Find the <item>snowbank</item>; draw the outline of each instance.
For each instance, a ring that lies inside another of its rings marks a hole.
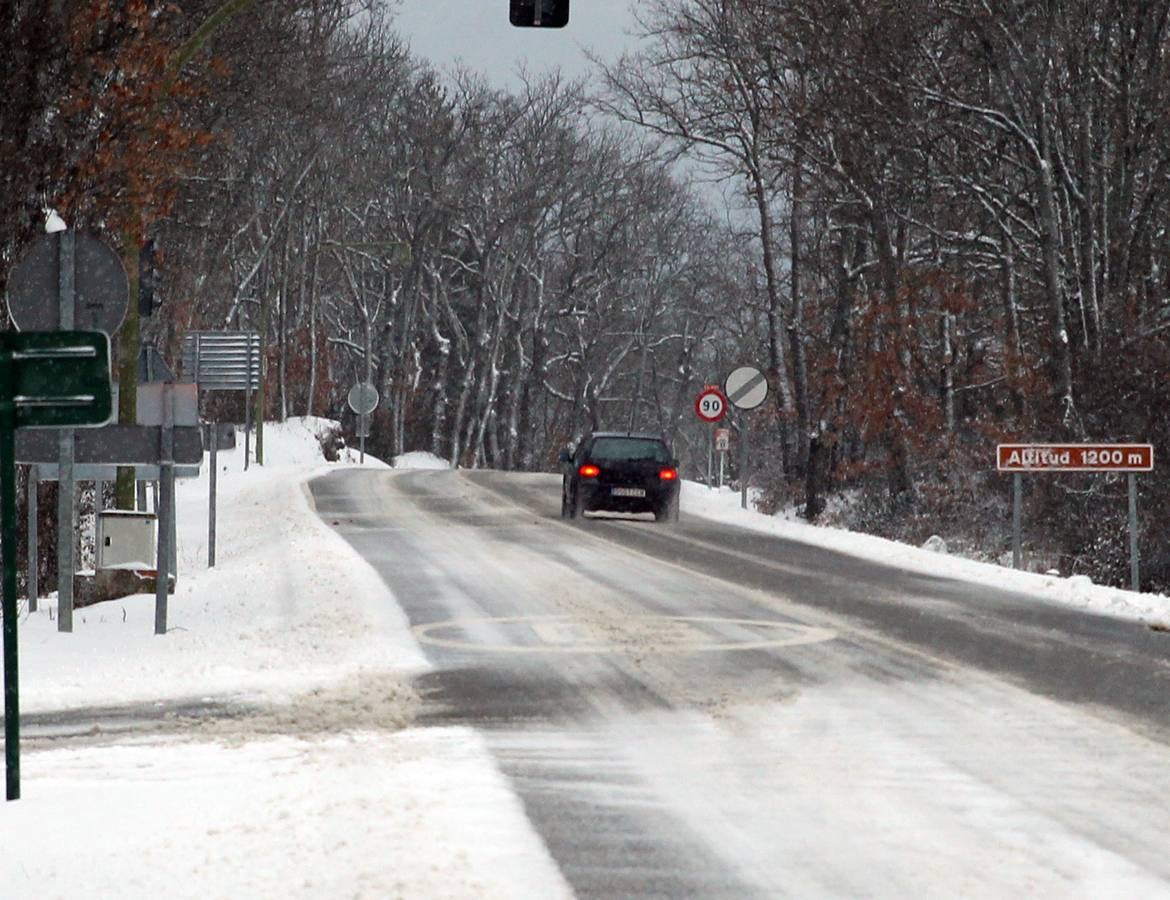
[[[414,451],[399,455],[393,458],[393,467],[399,469],[450,469],[451,465],[449,461],[425,451]]]
[[[236,450],[219,452],[217,567],[207,569],[208,472],[177,487],[179,580],[165,637],[153,635],[153,595],[140,595],[75,611],[73,634],[57,633],[52,599],[21,621],[21,694],[24,713],[113,706],[81,717],[97,723],[81,742],[37,738],[26,717],[21,801],[0,805],[0,894],[8,900],[90,897],[148,898],[263,897],[457,898],[568,897],[571,892],[480,736],[470,728],[410,728],[417,701],[409,676],[428,667],[390,590],[362,559],[315,515],[305,483],[322,472],[356,462],[352,449],[336,464],[325,464],[315,435],[334,424],[317,418],[265,425],[265,465],[243,470],[243,436]],[[103,731],[126,706],[146,715],[130,734]],[[168,699],[194,703],[178,717],[150,719],[150,705]],[[201,702],[232,702],[237,712],[227,717]],[[367,455],[365,466],[387,468]]]
[[[1045,600],[1084,609],[1088,612],[1160,625],[1170,624],[1170,599],[1161,594],[1143,594],[1094,584],[1085,576],[1064,577],[1019,571],[993,564],[947,555],[936,550],[916,547],[879,537],[831,527],[816,526],[784,516],[768,516],[753,510],[740,509],[740,493],[728,489],[714,490],[694,482],[683,482],[683,511],[722,522],[841,552],[919,573],[953,578],[1034,595]]]
[[[217,566],[207,569],[209,462],[205,462],[200,477],[177,482],[178,584],[169,600],[168,635],[153,635],[154,596],[143,594],[76,610],[72,635],[56,631],[55,599],[41,600],[39,610],[21,622],[22,706],[27,712],[212,695],[246,699],[284,697],[370,668],[412,671],[426,664],[406,622],[379,576],[314,514],[305,483],[328,469],[351,464],[355,453],[336,464],[325,463],[315,435],[333,423],[320,419],[298,419],[264,427],[265,465],[243,469],[243,434],[235,449],[218,453]],[[385,468],[385,464],[367,456],[367,466]]]

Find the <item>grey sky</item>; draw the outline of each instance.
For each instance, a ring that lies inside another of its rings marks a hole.
[[[589,48],[610,59],[635,42],[627,33],[635,27],[630,5],[633,0],[572,0],[569,25],[563,29],[513,28],[508,21],[508,0],[401,0],[395,18],[397,29],[418,56],[428,59],[437,68],[445,70],[460,59],[466,66],[487,75],[492,84],[501,87],[508,85],[521,62],[534,72],[546,71],[558,66],[569,78],[585,74],[589,67],[582,48]]]

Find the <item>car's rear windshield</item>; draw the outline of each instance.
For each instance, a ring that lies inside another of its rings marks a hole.
[[[648,460],[665,463],[670,460],[669,453],[662,442],[651,439],[645,439],[621,437],[596,438],[589,454],[594,461]]]

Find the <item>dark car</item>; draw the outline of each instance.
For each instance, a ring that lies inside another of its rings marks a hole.
[[[665,441],[656,435],[625,432],[594,432],[582,440],[574,453],[563,451],[560,456],[563,469],[561,513],[563,518],[574,518],[585,511],[608,511],[628,513],[652,512],[659,521],[678,519],[679,481],[677,463]]]

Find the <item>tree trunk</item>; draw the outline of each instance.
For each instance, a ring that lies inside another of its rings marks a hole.
[[[948,434],[953,433],[955,428],[955,402],[953,365],[954,359],[952,325],[952,314],[948,311],[943,311],[940,323],[940,354],[941,358],[940,375],[941,404],[945,428]]]
[[[1058,407],[1059,421],[1076,434],[1080,431],[1073,393],[1072,372],[1072,352],[1067,326],[1059,269],[1060,236],[1053,174],[1047,144],[1047,124],[1043,123],[1042,133],[1045,137],[1042,158],[1039,162],[1039,191],[1044,284],[1048,308],[1050,333],[1053,346],[1052,359],[1055,399]]]
[[[783,338],[784,309],[774,257],[771,216],[765,184],[757,168],[752,171],[753,192],[758,214],[768,301],[767,313],[770,381],[776,386],[777,398],[777,407],[780,413],[783,436],[783,464],[786,477],[792,477],[794,458],[791,430],[794,408],[793,393],[789,376]]]
[[[803,265],[801,250],[801,208],[803,193],[802,174],[803,156],[799,139],[794,150],[793,181],[790,216],[791,300],[787,328],[792,358],[792,366],[797,435],[796,450],[796,469],[798,473],[808,465],[810,432],[810,410],[804,330],[804,299],[801,280]]]

